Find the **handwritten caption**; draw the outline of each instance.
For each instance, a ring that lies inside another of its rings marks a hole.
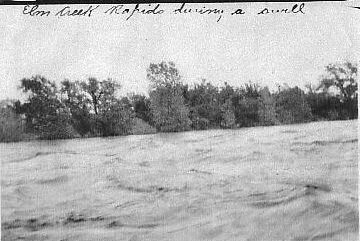
[[[103,14],[107,15],[120,16],[124,17],[124,20],[127,21],[137,16],[161,15],[165,14],[184,15],[189,15],[193,14],[215,16],[218,23],[224,16],[239,16],[247,14],[266,15],[283,14],[305,14],[305,3],[291,5],[287,8],[273,8],[265,7],[253,12],[248,12],[245,8],[224,9],[217,7],[214,8],[205,6],[201,7],[197,7],[191,6],[191,4],[182,3],[180,4],[176,4],[173,9],[165,9],[162,4],[145,4],[123,5],[122,4],[109,6],[97,5],[90,5],[85,7],[63,6],[55,10],[45,10],[42,6],[36,5],[26,5],[23,9],[22,14],[32,17],[48,17],[52,16],[60,18],[73,17],[92,17]]]

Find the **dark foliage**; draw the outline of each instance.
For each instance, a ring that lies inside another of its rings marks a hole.
[[[16,113],[13,107],[14,106],[14,102],[5,100],[0,102],[0,142],[9,142],[18,141],[22,140],[24,131],[24,127],[25,127],[20,115]]]
[[[211,84],[203,80],[200,84],[196,84],[194,88],[188,90],[187,95],[187,104],[190,109],[190,118],[192,122],[192,128],[197,129],[205,129],[209,128],[220,127],[221,122],[222,118],[222,114],[221,105],[219,97],[219,89]]]
[[[25,139],[24,134],[33,134],[42,139],[52,139],[71,138],[79,136],[113,136],[120,135],[154,133],[158,131],[171,132],[192,130],[203,130],[213,128],[229,128],[298,123],[321,120],[332,120],[353,119],[358,117],[357,94],[357,65],[348,62],[328,65],[319,85],[315,87],[307,86],[306,93],[298,87],[280,86],[277,92],[271,93],[268,88],[251,83],[246,84],[241,87],[234,87],[225,82],[223,86],[218,87],[204,80],[191,87],[182,83],[182,78],[174,63],[170,62],[162,62],[158,64],[151,64],[147,70],[147,76],[150,86],[149,97],[139,94],[132,94],[127,97],[118,97],[117,93],[121,86],[115,81],[110,79],[100,81],[95,78],[90,78],[85,81],[77,81],[63,80],[59,90],[55,83],[39,75],[22,79],[20,88],[27,96],[27,100],[23,104],[19,101],[2,101],[0,108],[0,141],[17,141]]]
[[[358,110],[357,101],[358,97],[357,86],[357,65],[349,62],[343,62],[345,63],[331,64],[326,67],[326,73],[323,77],[320,84],[317,89],[322,91],[322,93],[326,93],[332,97],[336,97],[339,101],[338,108],[336,111],[340,119],[353,119],[358,117]]]
[[[277,119],[282,123],[286,124],[306,122],[310,121],[312,119],[311,110],[306,100],[304,91],[297,87],[292,88],[285,88],[279,91],[276,95],[276,107]]]
[[[69,113],[59,97],[59,93],[55,83],[48,80],[42,76],[37,75],[30,78],[26,78],[22,79],[20,88],[29,95],[27,101],[22,106],[18,103],[16,104],[17,112],[25,115],[26,119],[26,125],[28,130],[38,135],[42,139],[56,139],[71,138],[76,135],[73,130],[70,122],[71,118]]]
[[[280,123],[276,116],[276,103],[274,98],[267,87],[266,87],[262,89],[261,89],[259,93],[260,94],[258,112],[259,124],[263,126],[275,125]]]
[[[129,98],[130,100],[131,106],[133,109],[137,118],[141,119],[146,122],[154,125],[153,120],[151,113],[151,103],[149,98],[144,95],[138,94],[131,94]]]
[[[170,62],[168,63],[162,62],[158,64],[150,64],[150,66],[147,70],[147,77],[151,84],[150,99],[151,104],[150,105],[151,113],[156,127],[159,131],[170,132],[184,131],[190,129],[191,121],[189,118],[189,110],[185,103],[181,81],[181,77],[178,70],[175,67],[174,63]]]

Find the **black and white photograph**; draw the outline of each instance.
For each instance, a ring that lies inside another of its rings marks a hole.
[[[80,2],[52,2],[0,2],[0,149],[1,171],[1,241],[237,241],[359,241],[358,162],[358,69],[360,62],[360,3],[350,1],[166,3]]]

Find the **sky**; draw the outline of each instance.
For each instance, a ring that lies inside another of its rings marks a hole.
[[[21,99],[23,95],[18,88],[20,79],[38,74],[58,83],[66,78],[72,80],[86,80],[89,76],[101,79],[111,78],[120,83],[124,94],[129,92],[146,93],[149,85],[146,75],[146,70],[150,63],[158,63],[162,61],[173,61],[180,72],[183,82],[190,84],[198,82],[203,78],[218,86],[222,85],[225,81],[232,85],[239,86],[250,81],[275,89],[277,83],[303,87],[309,83],[316,85],[319,81],[327,64],[346,60],[353,61],[359,60],[359,30],[360,10],[348,7],[352,2],[307,2],[303,8],[304,14],[279,14],[257,15],[263,8],[274,9],[291,8],[295,3],[239,3],[217,4],[186,4],[186,8],[215,8],[224,10],[221,20],[217,14],[201,15],[197,13],[179,14],[171,14],[180,4],[160,4],[165,14],[149,15],[134,14],[128,21],[124,21],[128,15],[110,15],[103,13],[113,5],[101,5],[94,11],[92,16],[73,16],[55,17],[55,13],[62,9],[66,5],[41,5],[38,10],[51,11],[48,17],[32,16],[22,14],[24,6],[0,6],[0,52],[0,99],[10,98]],[[234,16],[229,14],[237,8],[242,8],[245,14]],[[91,5],[70,5],[71,9],[86,8]],[[130,9],[136,5],[125,5]]]

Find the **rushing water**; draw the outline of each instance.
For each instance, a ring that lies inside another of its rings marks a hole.
[[[97,138],[54,141],[38,141],[8,144],[0,144],[1,172],[1,206],[2,240],[200,240],[358,240],[358,200],[357,121],[336,121],[283,126],[250,128],[235,130],[216,130],[107,138]]]

